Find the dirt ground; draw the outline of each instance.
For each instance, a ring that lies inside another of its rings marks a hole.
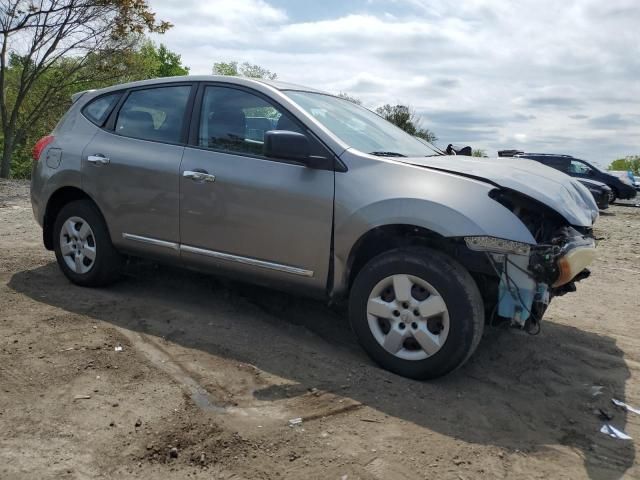
[[[430,382],[411,381],[376,368],[355,342],[344,316],[316,302],[195,273],[147,264],[130,265],[123,280],[110,288],[94,290],[72,286],[58,270],[53,254],[42,247],[41,231],[33,219],[26,182],[0,182],[0,479],[166,478],[267,479],[423,479],[534,478],[601,479],[640,478],[637,456],[640,439],[640,415],[614,407],[612,397],[640,409],[640,209],[628,204],[611,207],[598,221],[599,255],[590,278],[580,284],[576,293],[554,300],[538,337],[507,329],[488,328],[478,350],[466,366],[446,378]],[[609,423],[633,438],[620,441],[602,434],[598,408],[614,417]],[[289,420],[300,417],[303,423],[290,427]]]

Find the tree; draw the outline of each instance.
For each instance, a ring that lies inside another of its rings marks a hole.
[[[146,31],[162,33],[172,26],[166,22],[158,22],[145,0],[9,0],[3,0],[0,7],[0,117],[2,140],[2,157],[0,163],[0,177],[7,178],[10,173],[12,156],[18,142],[23,139],[31,124],[45,115],[54,104],[60,100],[60,93],[71,89],[80,90],[86,85],[99,80],[101,75],[112,78],[117,72],[100,68],[101,64],[95,64],[96,57],[107,62],[111,58],[116,58],[129,51],[133,40]]]
[[[338,97],[342,98],[351,102],[357,105],[362,105],[362,101],[359,98],[352,96],[345,92],[339,92]]]
[[[171,61],[164,61],[159,48],[141,37],[131,43],[132,47],[117,56],[101,52],[90,54],[86,61],[85,73],[81,72],[73,74],[67,80],[67,85],[55,89],[49,99],[48,108],[40,112],[22,131],[21,135],[15,138],[11,164],[11,177],[28,178],[31,172],[32,161],[31,149],[38,139],[48,134],[71,104],[70,96],[80,90],[103,88],[115,84],[157,77],[168,74],[183,75],[188,69]],[[63,58],[49,69],[34,85],[22,105],[21,113],[33,111],[33,104],[51,84],[57,85],[60,77],[66,77],[69,63],[73,68],[73,59]],[[8,76],[16,75],[17,70],[10,59],[10,65],[6,72]],[[2,145],[2,137],[0,133],[0,145]],[[169,55],[175,55],[167,49]],[[84,78],[86,72],[92,72]]]
[[[411,135],[421,138],[431,143],[437,141],[437,136],[431,131],[421,127],[421,120],[415,112],[410,106],[386,104],[376,109],[376,113],[405,131]]]
[[[189,71],[189,67],[183,65],[179,54],[172,52],[162,43],[157,47],[152,41],[145,41],[141,47],[139,53],[149,61],[149,70],[146,78],[165,77],[188,75]]]
[[[472,156],[477,157],[487,157],[485,150],[481,149],[474,149],[472,152]]]
[[[269,70],[256,64],[252,64],[245,62],[239,66],[237,61],[233,61],[229,62],[218,62],[213,65],[213,75],[242,76],[250,78],[255,78],[271,80],[277,80],[277,74],[272,72]]]
[[[608,168],[608,170],[612,170],[625,171],[631,170],[635,176],[640,175],[640,155],[635,155],[633,156],[626,156],[628,157],[618,159],[613,161]]]

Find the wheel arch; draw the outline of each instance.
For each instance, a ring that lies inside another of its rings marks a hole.
[[[412,246],[428,246],[440,250],[446,241],[445,237],[427,228],[409,224],[389,224],[372,228],[360,236],[351,249],[346,264],[344,285],[349,289],[358,273],[367,262],[376,256],[386,251],[396,248]]]
[[[332,292],[337,299],[347,295],[357,275],[368,261],[384,252],[398,248],[414,247],[418,246],[430,248],[452,257],[468,270],[483,293],[490,298],[494,296],[491,290],[492,285],[486,285],[486,278],[494,277],[495,273],[485,256],[480,252],[476,252],[469,249],[461,237],[446,237],[439,233],[427,228],[411,224],[396,223],[383,225],[371,228],[360,236],[351,249],[347,258],[341,281],[341,288]]]
[[[43,242],[47,250],[53,250],[54,246],[53,241],[53,231],[56,218],[61,209],[70,202],[80,200],[89,200],[95,207],[104,220],[104,216],[94,199],[83,190],[74,186],[64,186],[55,191],[48,199],[43,220]]]

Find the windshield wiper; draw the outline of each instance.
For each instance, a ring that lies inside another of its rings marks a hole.
[[[385,151],[373,151],[375,152],[370,152],[371,155],[374,155],[384,157],[406,157],[406,155],[397,152]]]

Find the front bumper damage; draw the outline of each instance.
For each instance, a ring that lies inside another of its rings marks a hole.
[[[492,246],[476,237],[465,237],[468,248],[485,253],[499,280],[495,313],[499,317],[509,320],[512,326],[529,330],[538,325],[552,298],[575,290],[575,283],[589,276],[588,265],[595,259],[595,241],[590,233],[581,233],[571,227],[565,227],[556,232],[550,243],[531,246],[515,242],[497,240],[496,244]]]

